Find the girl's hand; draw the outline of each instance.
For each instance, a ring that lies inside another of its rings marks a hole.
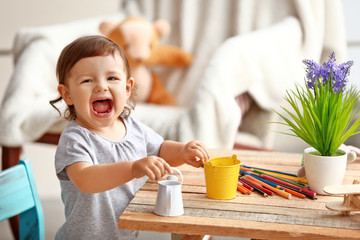
[[[191,141],[184,145],[181,150],[180,155],[184,162],[195,167],[199,167],[201,166],[203,162],[211,160],[208,152],[204,144],[198,141]]]
[[[155,156],[149,156],[144,158],[143,158],[134,162],[132,168],[132,173],[134,177],[134,178],[138,178],[142,177],[146,175],[152,180],[158,180],[162,178],[168,171],[168,173],[172,173],[172,171],[169,164],[163,159],[159,157]]]

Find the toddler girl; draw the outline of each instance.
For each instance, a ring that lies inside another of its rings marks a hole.
[[[56,174],[60,182],[62,200],[65,206],[66,221],[56,233],[56,239],[133,239],[137,237],[137,231],[121,230],[117,227],[118,219],[137,191],[143,186],[147,179],[158,180],[167,173],[171,173],[170,166],[176,166],[186,163],[199,168],[203,162],[209,160],[209,155],[204,145],[196,140],[185,144],[178,142],[165,140],[151,129],[139,121],[131,117],[130,113],[134,106],[132,99],[134,86],[134,80],[131,76],[130,66],[124,52],[117,44],[102,36],[86,36],[75,40],[63,49],[57,64],[58,90],[60,97],[50,102],[52,106],[60,112],[55,104],[63,99],[68,107],[63,116],[70,121],[61,135],[55,157]]]

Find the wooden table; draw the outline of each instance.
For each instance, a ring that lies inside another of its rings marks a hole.
[[[205,184],[203,168],[194,168],[187,165],[179,166],[184,176],[184,182],[182,186],[183,200],[185,215],[177,217],[166,217],[158,216],[153,213],[157,194],[157,183],[148,182],[136,195],[119,219],[119,228],[137,230],[177,233],[192,235],[202,235],[207,234],[217,236],[230,236],[261,239],[360,239],[360,212],[352,212],[350,216],[345,216],[327,209],[324,204],[329,201],[339,201],[343,197],[335,196],[318,196],[316,200],[295,198],[287,199],[277,196],[270,196],[265,198],[254,192],[249,195],[243,195],[238,190],[236,199],[228,200],[216,200],[207,198]],[[237,155],[242,164],[247,165],[292,173],[296,173],[301,163],[301,154],[230,150],[210,150],[211,157]],[[360,179],[360,162],[348,164],[344,184],[351,184],[354,179]]]

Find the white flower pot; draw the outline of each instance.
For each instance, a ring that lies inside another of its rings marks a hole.
[[[323,190],[324,186],[337,185],[341,185],[343,181],[345,174],[348,155],[344,150],[344,155],[336,156],[322,156],[310,154],[311,152],[315,152],[317,150],[311,147],[304,150],[304,162],[306,177],[308,181],[309,186],[311,190],[319,194],[326,195],[326,194]]]

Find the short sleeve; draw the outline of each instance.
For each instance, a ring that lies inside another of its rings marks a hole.
[[[91,152],[92,149],[86,135],[78,128],[73,128],[69,129],[66,129],[61,136],[59,142],[58,147],[56,151],[55,158],[55,167],[57,176],[59,180],[70,180],[65,170],[66,167],[74,163],[79,162],[86,162],[93,163],[91,156],[93,155]]]

